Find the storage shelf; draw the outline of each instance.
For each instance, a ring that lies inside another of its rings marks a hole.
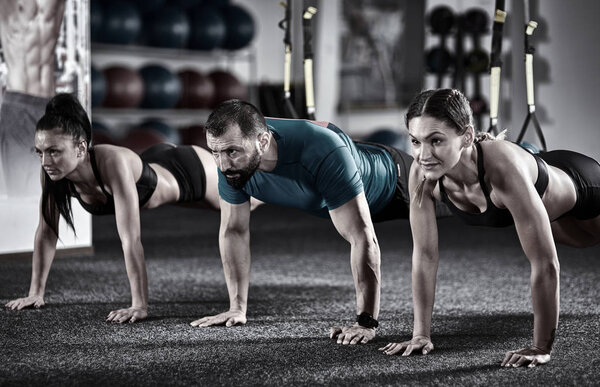
[[[252,46],[239,50],[232,51],[219,49],[208,51],[141,46],[137,45],[120,45],[96,43],[91,44],[92,60],[101,68],[111,63],[125,62],[135,68],[146,62],[156,60],[162,61],[175,72],[176,68],[197,67],[202,71],[202,65],[230,68],[241,62],[241,73],[247,73],[245,77],[240,77],[241,81],[247,85],[255,85],[257,77],[256,48]],[[210,109],[157,109],[132,108],[115,108],[95,107],[91,109],[93,120],[107,123],[119,131],[133,124],[137,124],[149,119],[159,119],[175,126],[182,127],[189,125],[202,124],[206,121],[211,111]],[[248,86],[249,99],[255,102],[259,99],[255,94],[255,87]]]
[[[103,55],[134,56],[143,58],[154,59],[158,58],[174,60],[183,59],[196,59],[206,61],[228,59],[239,61],[244,60],[253,61],[255,54],[255,50],[251,47],[233,51],[217,49],[209,51],[155,47],[131,45],[117,45],[111,44],[93,43],[91,47],[92,55]]]
[[[131,109],[109,108],[92,108],[92,119],[100,121],[117,121],[123,124],[136,124],[146,120],[153,119],[170,122],[176,125],[186,125],[204,123],[207,119],[211,111],[207,109]]]

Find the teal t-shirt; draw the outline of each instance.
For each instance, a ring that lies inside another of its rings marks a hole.
[[[278,158],[276,167],[270,172],[257,171],[241,190],[237,190],[230,186],[222,173],[218,171],[219,196],[231,204],[240,204],[246,202],[252,196],[264,202],[301,209],[319,217],[329,217],[329,211],[339,207],[364,191],[372,214],[375,214],[384,208],[391,199],[395,189],[397,178],[395,165],[390,154],[382,148],[366,144],[357,144],[332,123],[325,127],[311,121],[267,118],[267,124],[277,142]]]

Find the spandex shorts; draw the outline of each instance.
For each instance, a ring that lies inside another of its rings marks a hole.
[[[149,163],[155,163],[167,169],[175,178],[178,183],[180,191],[179,202],[192,202],[204,200],[206,189],[206,176],[204,168],[201,161],[192,146],[176,146],[164,143],[152,146],[141,154],[140,156],[143,161]]]
[[[589,157],[576,152],[564,150],[557,150],[538,154],[547,164],[558,168],[564,171],[572,180],[575,186],[577,194],[577,200],[574,208],[562,216],[573,216],[578,219],[582,220],[596,218],[600,213],[600,164],[595,160]]]

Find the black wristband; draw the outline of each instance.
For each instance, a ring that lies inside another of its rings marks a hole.
[[[375,319],[374,319],[372,315],[366,312],[362,312],[359,316],[358,314],[356,320],[359,325],[363,327],[370,328],[377,328],[379,324],[377,320]]]

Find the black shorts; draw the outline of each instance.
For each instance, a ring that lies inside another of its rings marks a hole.
[[[192,146],[175,146],[171,144],[164,143],[152,146],[143,152],[140,156],[143,161],[149,163],[155,163],[167,169],[175,178],[179,186],[180,194],[178,202],[192,202],[204,200],[206,191],[206,174],[202,163]]]
[[[409,215],[410,200],[410,196],[408,188],[408,178],[413,158],[401,150],[381,144],[365,142],[367,144],[376,146],[385,150],[391,157],[395,165],[395,169],[397,173],[397,177],[396,186],[392,198],[384,208],[375,214],[372,214],[371,218],[374,223],[397,219],[408,219]]]
[[[374,223],[397,219],[408,219],[410,206],[409,177],[410,170],[413,160],[412,156],[401,150],[382,144],[368,142],[354,141],[357,143],[367,144],[379,147],[389,153],[395,165],[395,169],[397,173],[397,177],[396,186],[392,197],[388,204],[381,210],[375,214],[370,215]],[[445,204],[436,200],[435,207],[436,217],[445,217],[453,215]]]
[[[575,206],[568,212],[561,216],[573,216],[578,219],[582,220],[596,218],[600,213],[600,164],[595,160],[589,157],[576,152],[564,150],[557,150],[538,154],[547,164],[558,168],[564,171],[572,180],[575,186],[577,194],[577,200]]]

